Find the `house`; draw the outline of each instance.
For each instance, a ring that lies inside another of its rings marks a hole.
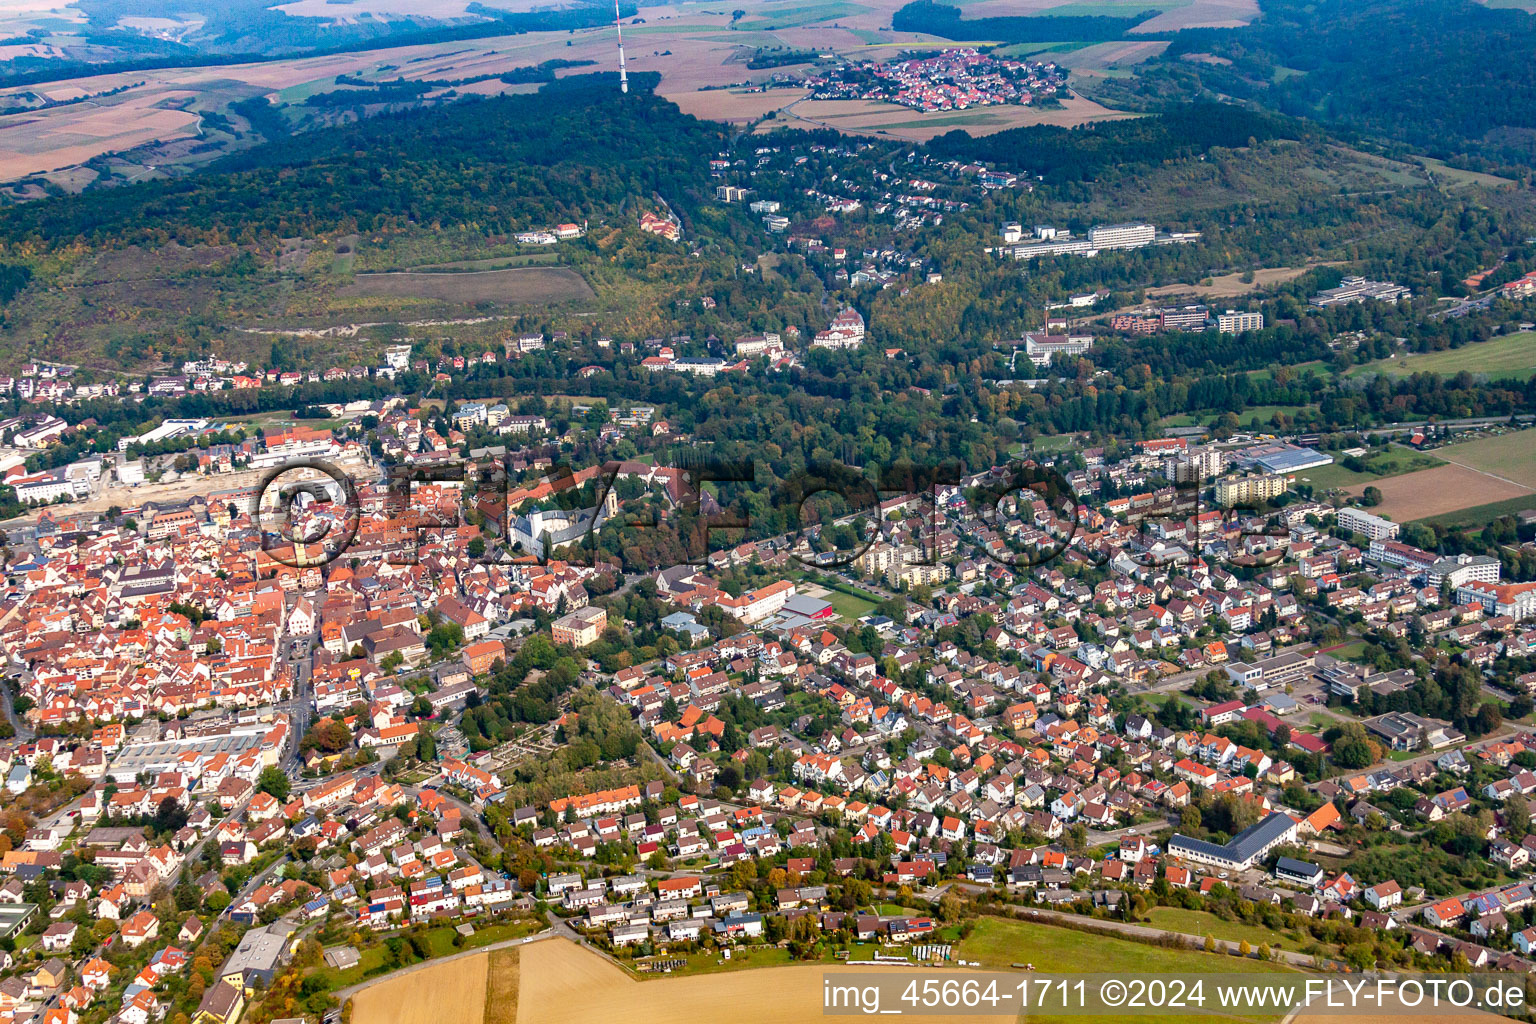
[[[1385,911],[1402,903],[1402,891],[1396,880],[1390,880],[1366,889],[1364,895],[1367,902],[1377,910]]]
[[[68,950],[74,940],[79,927],[72,921],[58,921],[48,927],[42,934],[39,940],[40,944],[45,951],[55,952]]]
[[[1463,903],[1459,898],[1452,897],[1427,907],[1423,912],[1424,920],[1433,927],[1440,928],[1452,927],[1464,917],[1466,912]]]
[[[1275,877],[1279,880],[1312,887],[1319,885],[1324,877],[1324,869],[1316,863],[1300,861],[1289,857],[1282,856],[1277,860],[1274,870]]]
[[[208,988],[192,1018],[192,1024],[235,1024],[243,1011],[245,1004],[245,991],[242,985],[229,979],[223,979]]]
[[[136,948],[146,942],[156,939],[159,933],[159,921],[155,914],[147,910],[140,910],[122,923],[120,931],[123,942],[130,948]]]

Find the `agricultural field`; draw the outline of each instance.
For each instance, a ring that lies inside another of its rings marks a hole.
[[[1536,431],[1527,430],[1509,432],[1449,446],[1436,450],[1436,456],[1447,462],[1463,466],[1499,477],[1528,489],[1536,488]]]
[[[1122,119],[1136,115],[1113,110],[1086,98],[1074,96],[1055,108],[1046,109],[1013,105],[1001,105],[960,112],[940,112],[926,116],[900,105],[870,100],[805,100],[785,106],[774,120],[765,123],[760,130],[786,126],[810,129],[831,129],[854,134],[878,134],[916,141],[924,141],[959,127],[974,135],[987,135],[1013,128],[1032,125],[1051,125],[1071,127],[1098,121]]]
[[[378,297],[428,299],[459,303],[487,302],[520,304],[525,303],[545,304],[592,299],[594,294],[583,278],[572,269],[561,267],[517,267],[512,269],[457,272],[389,272],[356,275],[352,283],[338,290],[338,297]]]
[[[989,970],[1005,969],[1022,960],[1033,964],[1036,971],[1069,973],[1085,971],[1084,950],[1090,946],[1094,952],[1092,970],[1107,973],[1139,974],[1188,972],[1211,973],[1256,973],[1288,970],[1280,965],[1185,949],[1169,948],[1027,921],[994,917],[980,917],[971,935],[960,942],[957,955],[980,962]]]
[[[408,80],[455,81],[501,74],[554,59],[592,63],[555,72],[561,76],[613,69],[615,51],[612,25],[568,31],[546,31],[227,65],[158,69],[89,76],[49,84],[40,94],[49,99],[100,98],[0,117],[0,138],[0,182],[42,173],[64,188],[79,188],[99,180],[99,172],[81,165],[108,156],[111,173],[125,179],[163,176],[167,169],[193,166],[262,137],[243,117],[230,116],[232,104],[258,96],[274,97],[281,117],[293,125],[325,115],[303,104],[311,95],[335,89],[339,75],[365,81]],[[742,57],[743,47],[791,47],[869,58],[895,54],[904,46],[935,41],[928,35],[891,32],[891,18],[905,0],[768,2],[734,4],[740,19],[721,7],[690,2],[645,9],[645,22],[626,31],[629,72],[660,74],[659,92],[698,116],[736,123],[753,120],[796,100],[796,90],[743,95],[723,87],[769,80],[777,69],[748,69]],[[922,140],[957,126],[987,133],[1034,123],[1073,125],[1122,115],[1084,99],[1073,99],[1063,111],[1013,107],[974,113],[969,121],[907,125],[913,112],[887,104],[849,119],[824,117],[829,126]],[[1155,29],[1233,23],[1254,0],[1172,0],[1155,6],[1165,12],[1148,23]],[[422,5],[394,0],[338,5],[317,0],[299,0],[280,9],[342,24],[365,18],[389,19]],[[1077,63],[1084,73],[1132,64],[1156,53],[1165,43],[1151,39],[1090,47]],[[1145,8],[1139,2],[1067,3],[1031,0],[1032,13],[1124,13]],[[507,84],[491,78],[457,87],[461,94],[526,93],[529,83]],[[462,0],[433,0],[427,9],[448,15]],[[27,87],[0,90],[0,106],[9,106]],[[221,117],[205,124],[206,113]]]
[[[1432,373],[1452,375],[1465,371],[1475,374],[1485,374],[1491,379],[1524,379],[1536,373],[1536,332],[1527,331],[1502,336],[1488,341],[1430,353],[1416,353],[1377,361],[1352,369],[1349,376],[1358,376],[1380,373],[1398,377],[1419,373]]]
[[[730,1006],[727,1018],[735,1024],[797,1024],[822,1017],[822,978],[831,970],[841,975],[882,972],[885,968],[821,964],[802,964],[677,977],[663,976],[642,981],[597,954],[565,940],[536,942],[523,948],[517,1021],[521,1024],[608,1024],[615,1020],[642,1021],[646,1024],[697,1024],[703,1007]],[[938,1024],[982,1024],[999,1019],[992,1015],[941,1015],[924,1017]],[[960,978],[964,971],[945,971]]]
[[[1482,505],[1471,506],[1451,512],[1429,516],[1420,521],[1430,521],[1448,527],[1481,527],[1503,516],[1514,515],[1536,508],[1536,495],[1528,495]]]
[[[1444,465],[1444,461],[1432,455],[1401,448],[1390,448],[1373,454],[1364,459],[1365,471],[1357,472],[1348,468],[1339,461],[1329,465],[1301,471],[1297,476],[1299,482],[1308,483],[1319,493],[1325,490],[1367,485],[1381,479]],[[1332,452],[1336,460],[1343,460],[1339,452]]]
[[[979,962],[989,970],[1006,969],[1015,962],[1033,963],[1036,972],[1081,973],[1086,971],[1127,976],[1136,974],[1215,973],[1260,973],[1288,971],[1281,965],[1226,955],[1162,947],[1019,920],[985,917],[978,920],[972,934],[960,942],[956,955]],[[1281,1013],[1233,1017],[1232,1021],[1279,1021]],[[1166,1018],[1153,1016],[1116,1016],[1114,1020],[1146,1024]],[[1077,1017],[1030,1016],[1032,1022],[1081,1020]],[[1091,949],[1091,965],[1085,962],[1085,955]]]
[[[487,991],[489,956],[468,956],[416,970],[403,972],[361,991],[354,998],[353,1020],[375,1024],[479,1024],[483,1016]]]
[[[516,947],[491,951],[488,958],[483,1024],[515,1024],[517,1018],[519,986],[521,967],[521,949]]]
[[[1382,504],[1368,510],[1398,522],[1406,522],[1433,517],[1467,508],[1515,498],[1533,493],[1532,488],[1461,465],[1447,464],[1369,483],[1383,494]],[[1367,484],[1360,484],[1346,489],[1353,495],[1359,495]]]

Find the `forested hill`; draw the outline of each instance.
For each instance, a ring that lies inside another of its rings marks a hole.
[[[642,87],[621,96],[605,76],[570,79],[537,94],[464,101],[444,107],[381,117],[298,136],[238,154],[207,173],[44,201],[13,208],[0,221],[0,251],[38,253],[82,243],[93,245],[244,242],[347,231],[374,232],[409,226],[474,226],[490,235],[577,219],[656,192],[686,209],[705,198],[707,161],[723,144],[720,126],[693,119]]]
[[[1101,122],[1072,129],[1043,125],[1021,127],[977,138],[957,129],[931,141],[930,148],[939,157],[995,163],[1015,172],[1043,175],[1050,181],[1093,180],[1112,170],[1118,173],[1147,165],[1197,156],[1213,147],[1238,148],[1252,141],[1302,137],[1320,132],[1289,119],[1228,104],[1196,103],[1178,106],[1151,116],[1125,120]]]
[[[1238,29],[1191,29],[1178,33],[1160,59],[1143,67],[1135,78],[1106,82],[1103,96],[1109,102],[1215,93],[1258,101],[1279,110],[1387,138],[1430,155],[1536,165],[1536,17],[1517,9],[1494,9],[1471,0],[1260,0],[1261,18]]]
[[[1148,9],[1122,17],[1099,15],[1059,15],[1049,14],[963,18],[958,7],[926,0],[915,0],[894,12],[892,23],[894,31],[926,33],[954,40],[984,39],[1005,43],[1028,43],[1067,40],[1101,41],[1121,38],[1137,26],[1161,13],[1154,3],[1149,3]]]

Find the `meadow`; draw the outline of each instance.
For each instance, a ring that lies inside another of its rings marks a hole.
[[[1485,374],[1491,379],[1523,379],[1536,372],[1536,332],[1526,331],[1502,336],[1487,341],[1430,353],[1414,353],[1377,361],[1352,369],[1349,376],[1357,376],[1380,373],[1398,377],[1419,373],[1453,375],[1465,371],[1475,374]]]
[[[351,284],[338,289],[339,297],[376,297],[429,299],[460,303],[554,303],[594,298],[593,290],[577,272],[565,267],[515,267],[510,269],[454,272],[388,272],[356,275]]]
[[[1509,432],[1462,443],[1449,445],[1436,451],[1436,455],[1445,461],[1458,464],[1503,478],[1528,488],[1536,488],[1536,430]]]

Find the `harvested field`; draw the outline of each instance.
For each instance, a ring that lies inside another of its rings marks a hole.
[[[740,1024],[797,1024],[822,1018],[822,980],[824,973],[880,973],[889,969],[835,965],[798,965],[639,981],[614,964],[564,939],[532,943],[522,949],[522,969],[517,1020],[522,1024],[609,1024],[614,1021],[633,1021],[645,1024],[697,1024],[705,1007],[730,1007],[729,1013],[713,1019]],[[1000,1020],[994,1015],[925,1015],[924,1019],[939,1024],[986,1024]],[[962,971],[945,971],[945,976],[962,976]]]
[[[1532,493],[1532,488],[1460,465],[1448,464],[1349,488],[1348,493],[1359,495],[1366,486],[1374,486],[1383,493],[1381,505],[1367,510],[1399,522],[1407,522],[1474,506],[1487,504]],[[1443,459],[1450,448],[1435,453]]]
[[[1042,124],[1069,127],[1097,121],[1120,119],[1137,115],[1116,111],[1081,97],[1074,97],[1064,102],[1060,109],[1043,109],[1013,105],[986,106],[971,110],[934,112],[926,115],[910,108],[890,103],[862,100],[807,100],[786,108],[783,116],[771,123],[771,127],[826,128],[857,134],[880,134],[923,142],[960,126],[973,135],[986,135],[1017,127]]]
[[[156,109],[147,102],[150,98],[142,96],[107,107],[84,104],[0,117],[0,179],[9,179],[70,166],[107,152],[130,149],[150,141],[192,131],[198,120],[197,114],[176,110]]]
[[[1240,27],[1253,21],[1260,14],[1256,0],[1195,0],[1188,5],[1167,10],[1132,29],[1132,33],[1172,32],[1195,27],[1226,28]]]
[[[520,947],[493,950],[489,955],[483,1024],[515,1024],[517,1017],[520,974],[521,968]]]
[[[468,956],[414,971],[409,971],[359,992],[354,998],[353,1020],[369,1024],[481,1024],[487,990],[489,956]]]
[[[1037,59],[1052,60],[1078,74],[1100,73],[1110,69],[1137,64],[1157,56],[1168,47],[1167,40],[1148,40],[1128,41],[1119,40],[1093,44],[1065,53],[1040,53]],[[1030,49],[1026,46],[1020,50]]]
[[[510,269],[460,273],[406,272],[365,274],[356,276],[353,283],[338,290],[338,295],[344,297],[371,297],[416,298],[468,303],[482,302],[547,304],[593,299],[595,294],[579,274],[565,267],[522,267]]]
[[[775,89],[765,92],[748,92],[741,90],[708,90],[667,95],[683,112],[699,118],[734,123],[743,123],[753,121],[804,98],[809,93],[798,89]]]

